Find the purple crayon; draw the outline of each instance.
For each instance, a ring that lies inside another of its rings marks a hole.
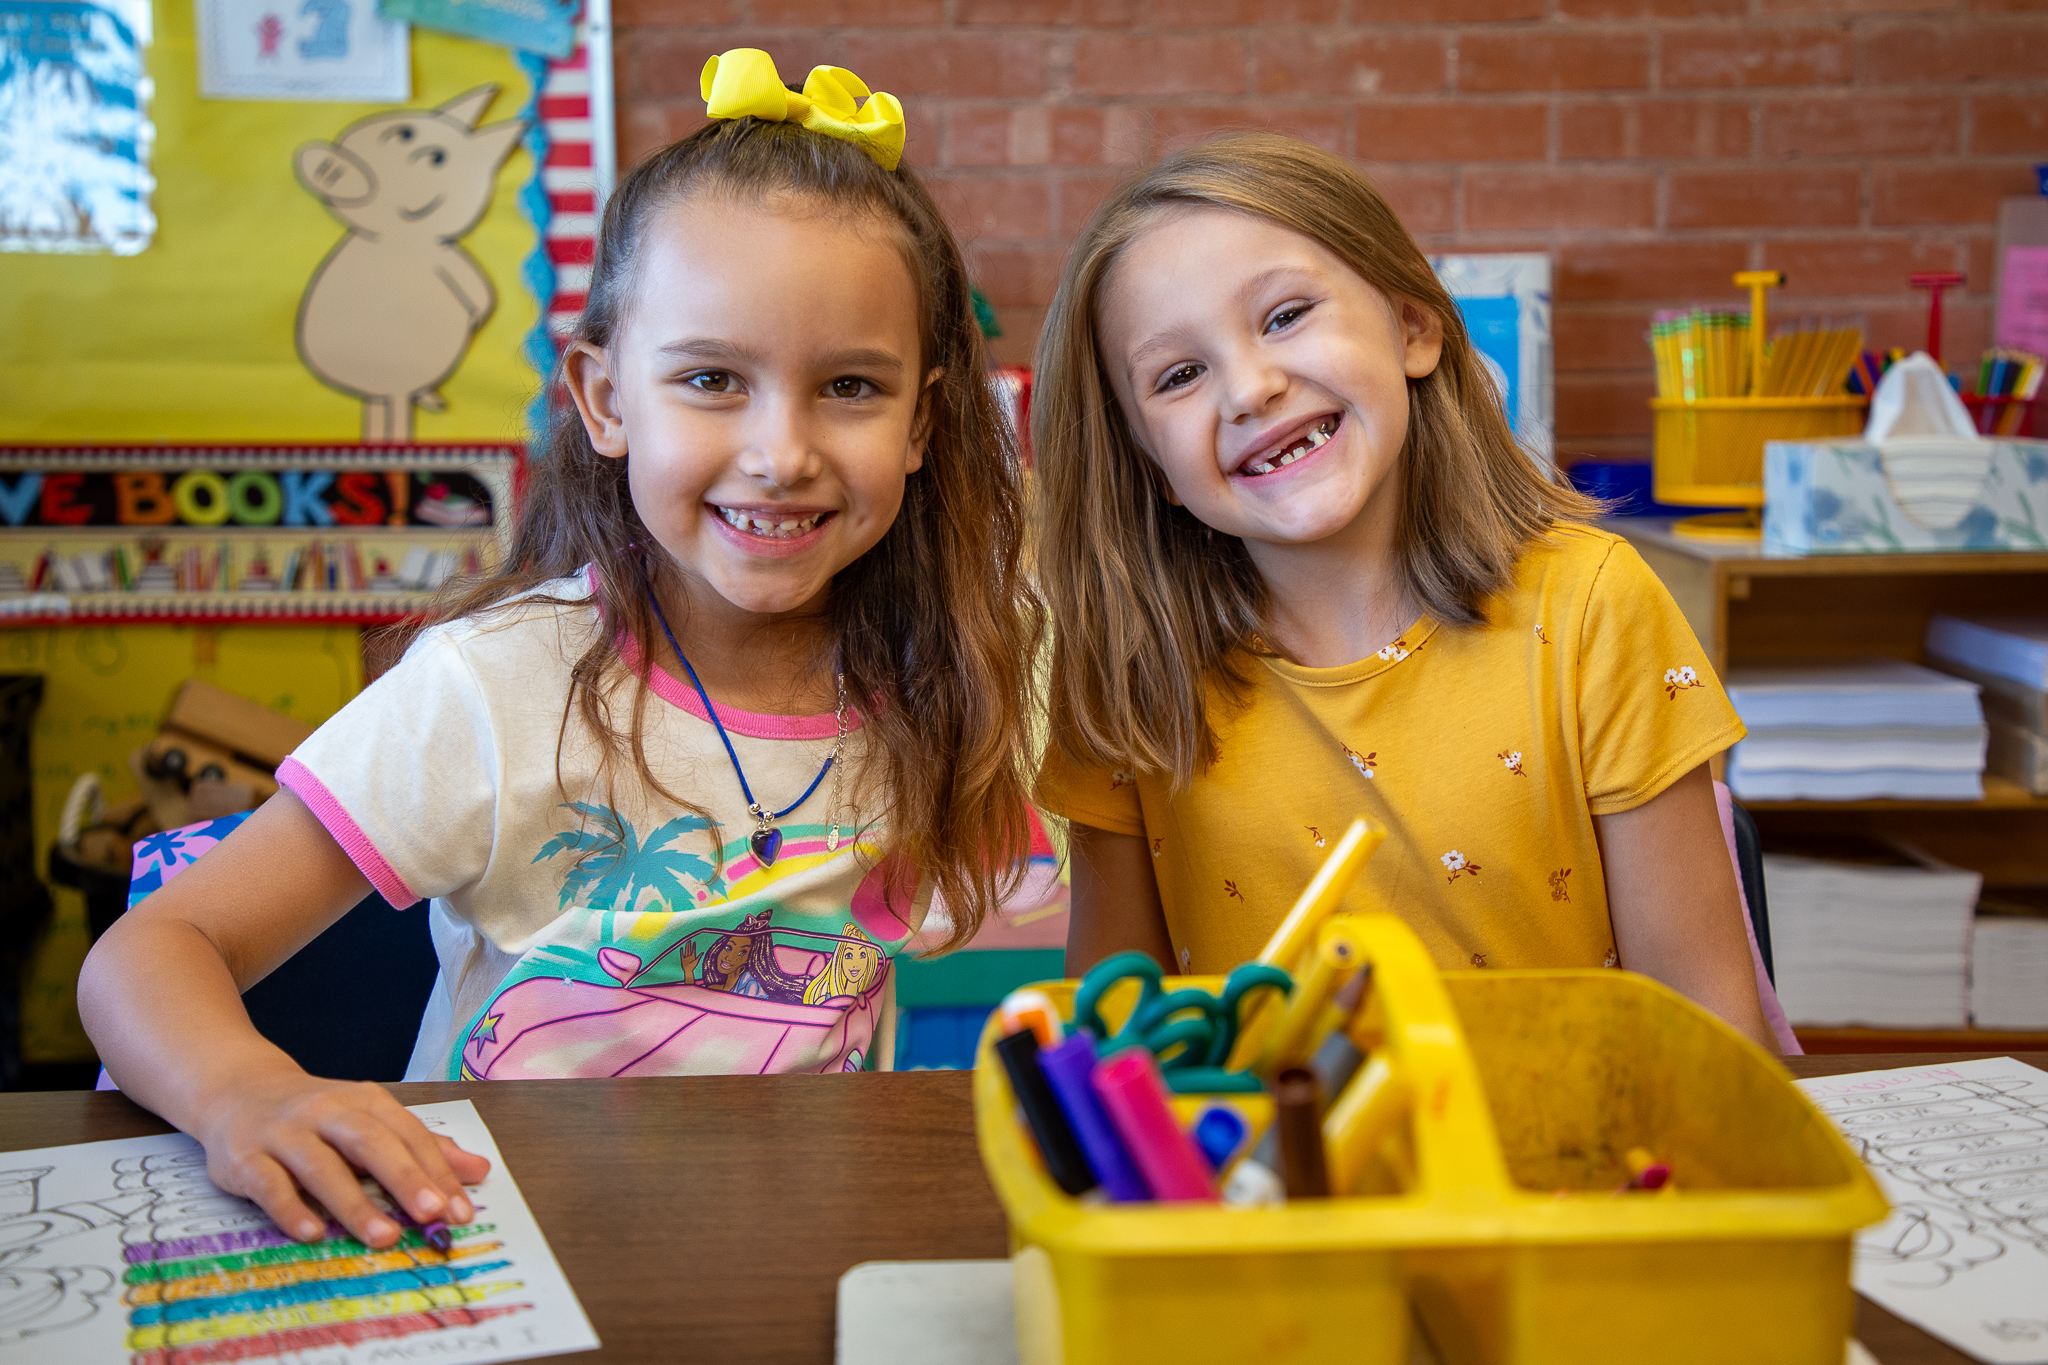
[[[450,1225],[443,1221],[434,1221],[421,1225],[421,1235],[428,1244],[444,1252],[452,1249],[454,1238]]]

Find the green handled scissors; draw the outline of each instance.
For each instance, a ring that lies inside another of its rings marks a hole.
[[[1227,1070],[1224,1065],[1235,1045],[1245,1001],[1258,990],[1273,989],[1285,997],[1294,986],[1290,975],[1280,967],[1254,962],[1244,963],[1229,974],[1220,996],[1194,986],[1164,991],[1162,967],[1146,953],[1129,950],[1106,959],[1084,974],[1074,1000],[1074,1023],[1103,1039],[1103,1053],[1134,1045],[1144,1047],[1156,1056],[1169,1089],[1177,1093],[1255,1093],[1264,1087],[1251,1072]],[[1100,1014],[1100,1003],[1108,992],[1129,977],[1139,980],[1139,998],[1120,1030],[1112,1036]]]

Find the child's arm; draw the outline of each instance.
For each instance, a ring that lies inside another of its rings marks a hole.
[[[1738,886],[1721,829],[1709,770],[1703,763],[1650,801],[1627,812],[1594,817],[1604,865],[1611,919],[1622,967],[1652,976],[1710,1010],[1777,1056],[1781,1049],[1759,1006],[1753,961],[1742,923]]]
[[[1077,823],[1070,825],[1071,889],[1070,916],[1065,969],[1068,977],[1078,977],[1094,964],[1116,952],[1135,949],[1148,953],[1170,973],[1178,972],[1146,840],[1143,836],[1113,833]]]
[[[483,1179],[489,1162],[433,1135],[379,1085],[314,1079],[254,1029],[239,996],[332,924],[372,889],[346,853],[298,798],[282,790],[222,842],[116,922],[89,954],[79,980],[80,1014],[108,1070],[125,1093],[203,1143],[214,1183],[256,1201],[281,1227],[304,1239],[317,1238],[324,1228],[300,1192],[313,1196],[356,1237],[377,1248],[395,1243],[402,1229],[365,1199],[351,1164],[379,1181],[416,1219],[466,1221],[474,1214],[461,1186]]]

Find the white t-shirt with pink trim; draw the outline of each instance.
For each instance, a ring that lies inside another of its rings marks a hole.
[[[601,744],[569,704],[571,670],[600,627],[587,579],[551,583],[512,608],[425,631],[397,666],[361,693],[284,761],[277,777],[310,808],[381,894],[401,909],[427,899],[440,971],[405,1079],[485,1079],[854,1070],[889,1066],[894,1040],[893,959],[920,926],[930,893],[897,887],[875,855],[877,801],[860,780],[865,737],[853,712],[841,763],[779,827],[785,839],[772,865],[762,865],[748,844],[755,827],[728,756],[694,689],[628,651],[626,665],[650,686],[643,717],[646,760],[667,787],[708,811],[713,821],[651,793],[627,760],[600,771]],[[781,810],[809,786],[833,748],[836,717],[763,715],[718,709],[754,794],[770,810]],[[628,725],[637,685],[623,676],[611,696],[619,726]]]

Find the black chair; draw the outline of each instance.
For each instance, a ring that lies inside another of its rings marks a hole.
[[[1775,976],[1759,834],[1751,816],[1740,804],[1731,803],[1738,869],[1742,888],[1747,903],[1759,954],[1767,975],[1775,986]]]
[[[403,1078],[439,967],[428,928],[428,908],[424,902],[400,912],[375,893],[356,906],[311,943],[243,995],[244,1003],[256,1028],[313,1075],[352,1080],[398,1081]]]

